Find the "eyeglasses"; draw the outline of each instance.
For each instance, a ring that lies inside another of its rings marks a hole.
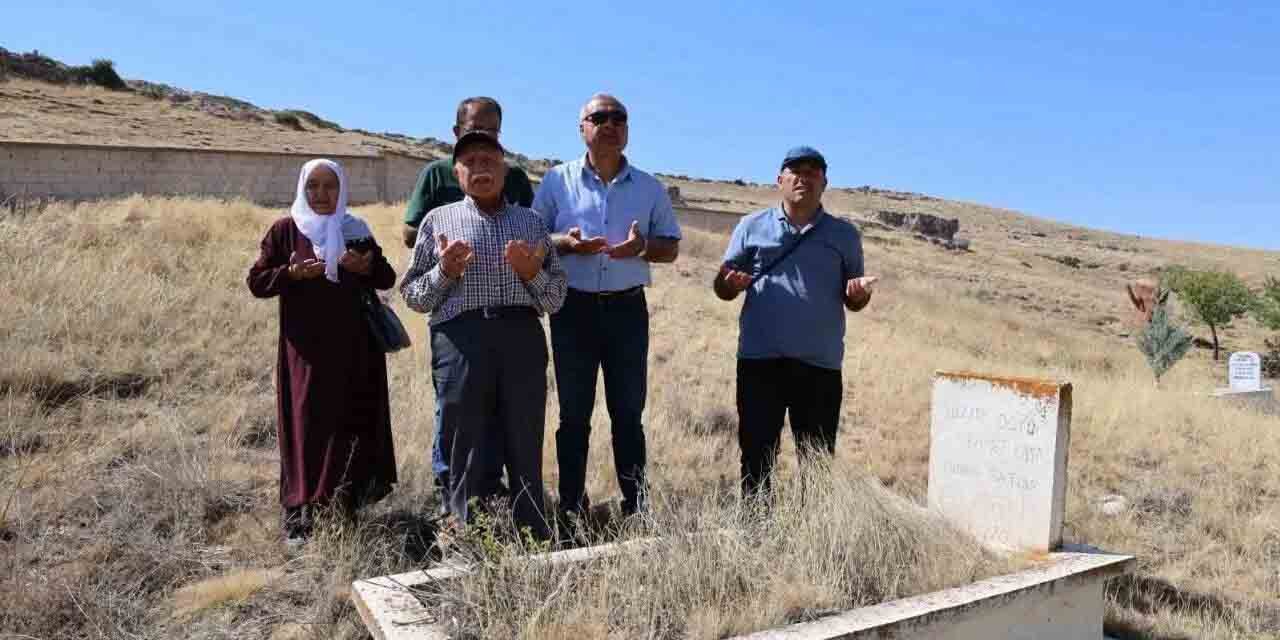
[[[606,121],[610,121],[616,125],[623,125],[627,124],[628,116],[626,112],[617,110],[607,110],[594,112],[586,116],[584,120],[588,121],[597,126],[603,125]]]

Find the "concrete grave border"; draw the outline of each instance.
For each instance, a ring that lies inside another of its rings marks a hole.
[[[968,638],[1023,640],[1044,638],[1068,640],[1102,638],[1105,580],[1129,571],[1135,559],[1131,556],[1104,553],[1092,548],[1081,547],[1048,554],[1039,566],[957,587],[855,609],[814,620],[740,636],[736,640],[824,640],[910,638],[945,640]],[[432,614],[409,590],[416,586],[464,577],[471,571],[464,567],[446,567],[354,581],[351,594],[359,613],[375,640],[448,640],[442,624],[435,623]],[[582,562],[642,549],[657,542],[656,537],[625,542],[535,555],[530,559],[556,564]]]
[[[433,582],[447,581],[464,577],[471,572],[470,567],[446,565],[432,569],[359,580],[352,582],[351,597],[361,618],[375,640],[448,640],[448,636],[441,625],[426,622],[434,619],[432,614],[409,590]],[[530,560],[552,564],[579,563],[644,549],[658,542],[659,538],[644,538],[624,542],[529,555]]]

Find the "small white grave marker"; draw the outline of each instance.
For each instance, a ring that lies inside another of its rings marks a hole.
[[[1261,382],[1261,359],[1258,353],[1252,352],[1238,352],[1231,355],[1228,362],[1229,389],[1233,391],[1258,391],[1262,389]]]
[[[929,506],[991,546],[1048,551],[1060,546],[1065,500],[1067,453],[1069,443],[1072,399],[1071,384],[1030,379],[999,377],[968,373],[937,372],[932,395],[928,496]]]

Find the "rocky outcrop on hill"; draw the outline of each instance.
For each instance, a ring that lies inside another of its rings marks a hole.
[[[959,220],[954,218],[949,219],[922,212],[905,212],[886,210],[877,210],[861,224],[911,233],[914,239],[927,242],[949,250],[968,251],[970,247],[970,240],[954,237],[960,228]]]
[[[125,83],[115,71],[112,61],[103,59],[95,60],[89,66],[70,66],[43,55],[36,51],[28,53],[16,53],[0,47],[0,80],[12,76],[40,80],[55,84],[93,84],[114,90],[127,90]]]
[[[938,201],[938,198],[915,192],[878,188],[867,185],[863,185],[858,187],[847,187],[841,188],[837,187],[836,189],[849,193],[853,193],[882,196],[888,199],[902,201],[911,201],[915,200],[924,201]]]
[[[874,218],[884,224],[902,230],[908,231],[930,237],[945,240],[953,240],[955,233],[959,231],[959,220],[942,218],[931,214],[919,212],[903,212],[883,210],[874,212]]]
[[[24,54],[9,51],[0,46],[0,75],[8,75],[38,79],[57,84],[65,84],[71,82],[71,76],[68,67],[50,58],[43,56],[37,51]]]

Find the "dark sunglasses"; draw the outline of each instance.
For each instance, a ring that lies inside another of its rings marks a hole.
[[[628,116],[626,112],[615,110],[608,110],[594,112],[586,116],[584,120],[588,121],[597,126],[602,125],[607,121],[611,121],[616,125],[625,125],[628,120]]]

